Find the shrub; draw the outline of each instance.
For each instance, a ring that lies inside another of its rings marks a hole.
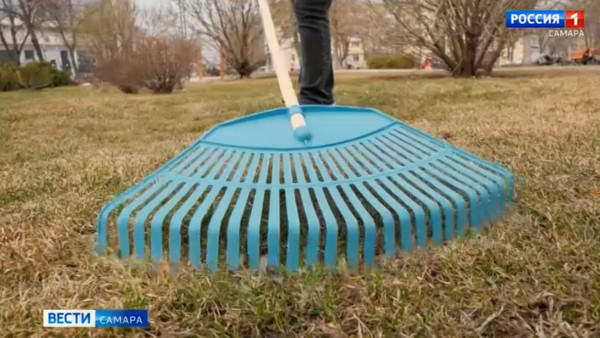
[[[414,68],[416,64],[416,61],[414,57],[410,55],[399,55],[394,57],[382,56],[378,56],[370,58],[367,62],[368,68],[375,69],[405,69]]]
[[[74,82],[71,78],[70,72],[63,70],[59,70],[53,67],[51,68],[52,82],[52,86],[66,86],[74,84]]]
[[[170,93],[177,89],[183,89],[183,80],[190,75],[194,58],[194,47],[188,42],[176,39],[150,38],[145,38],[137,44],[138,50],[143,51],[139,57],[141,64],[142,71],[147,75],[144,79],[144,86],[156,93]]]
[[[22,80],[23,86],[28,89],[41,89],[52,85],[53,81],[53,75],[52,73],[54,68],[51,64],[47,63],[32,62],[22,67],[20,71]]]
[[[11,63],[0,64],[0,92],[5,91],[18,90],[22,85],[21,76],[18,65]]]
[[[34,89],[40,89],[51,86],[53,87],[70,85],[76,83],[71,79],[70,72],[58,70],[49,63],[43,62],[31,62],[24,66],[20,67],[14,63],[10,63],[0,64],[0,91],[5,91],[16,90],[21,88]]]
[[[125,93],[136,93],[143,87],[147,88],[155,93],[171,93],[176,89],[183,88],[183,80],[190,74],[194,55],[194,48],[189,42],[173,39],[146,37],[135,44],[135,52],[123,53],[117,56],[100,60],[94,72],[95,76],[101,81],[109,83],[115,86]]]
[[[137,93],[144,83],[144,75],[139,64],[133,55],[121,55],[104,59],[100,61],[94,71],[94,76],[99,80],[110,84],[120,89],[123,93],[132,94]]]

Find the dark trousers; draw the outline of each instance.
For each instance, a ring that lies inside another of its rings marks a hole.
[[[334,81],[331,52],[331,41],[329,23],[329,10],[333,0],[292,0],[300,38],[300,68],[299,85],[300,89],[299,104],[334,104],[333,92]]]

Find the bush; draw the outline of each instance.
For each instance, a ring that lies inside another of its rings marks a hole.
[[[194,48],[190,43],[174,39],[168,39],[149,37],[139,41],[134,45],[137,52],[123,53],[117,56],[99,61],[94,73],[98,80],[112,84],[125,93],[136,93],[143,87],[147,88],[156,93],[171,93],[176,89],[183,88],[183,80],[190,74],[194,55]]]
[[[416,64],[416,61],[414,57],[410,55],[401,55],[392,57],[384,56],[378,56],[371,58],[367,61],[368,68],[373,69],[405,69],[414,68]]]
[[[188,42],[176,39],[146,38],[137,43],[138,50],[143,51],[139,57],[142,66],[142,70],[147,75],[144,79],[144,86],[156,93],[171,93],[176,89],[183,89],[183,80],[189,76],[192,70],[192,63],[194,59],[194,47]]]
[[[20,71],[18,66],[14,63],[5,63],[0,65],[0,92],[5,91],[17,90],[17,89],[21,88],[22,84]]]
[[[76,83],[72,80],[69,71],[62,71],[57,69],[47,62],[31,62],[24,66],[20,67],[13,63],[8,63],[0,64],[0,91],[5,91],[16,90],[21,88],[34,89],[41,89],[47,87],[51,87],[71,85]]]
[[[31,62],[20,69],[23,86],[28,89],[40,89],[51,86],[53,82],[52,65],[48,63]]]
[[[123,93],[132,94],[138,93],[139,89],[143,86],[144,80],[144,74],[142,73],[142,69],[134,56],[123,55],[107,58],[99,62],[94,72],[94,76],[99,80],[111,84],[121,90]]]
[[[75,83],[74,82],[71,78],[70,72],[63,70],[59,70],[53,67],[51,68],[52,82],[52,86],[65,86],[72,85]]]

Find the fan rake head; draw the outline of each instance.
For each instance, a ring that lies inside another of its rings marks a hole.
[[[428,135],[373,109],[341,106],[303,106],[303,112],[313,134],[311,144],[302,145],[291,135],[286,108],[276,109],[240,118],[215,127],[177,156],[153,173],[106,204],[98,216],[98,253],[105,254],[110,241],[123,259],[129,257],[132,251],[139,258],[145,258],[149,244],[151,260],[160,261],[166,256],[174,264],[186,259],[195,267],[205,266],[212,271],[225,264],[231,270],[243,265],[255,269],[259,267],[261,255],[267,254],[268,266],[284,266],[292,271],[321,262],[328,266],[335,266],[339,256],[344,256],[351,269],[373,265],[378,254],[393,258],[399,250],[407,251],[433,243],[438,244],[495,221],[504,215],[513,195],[513,176],[505,170]]]

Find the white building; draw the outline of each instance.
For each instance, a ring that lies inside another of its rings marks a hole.
[[[66,70],[71,70],[71,65],[68,50],[64,45],[62,38],[58,30],[48,23],[36,30],[36,35],[45,61],[53,64],[57,69]],[[19,59],[21,66],[31,62],[36,61],[40,61],[31,40],[31,36],[28,36],[25,28],[19,20],[15,18],[17,29],[16,40],[20,45],[26,37]],[[0,22],[0,28],[4,37],[11,46],[13,41],[10,29],[10,21],[6,18]],[[11,54],[12,49],[6,50],[4,44],[0,43],[0,62],[4,62],[12,60]],[[74,63],[78,63],[78,56],[76,50]]]
[[[350,43],[348,47],[348,54],[340,67],[345,68],[349,66],[352,68],[366,68],[366,64],[364,47],[362,41],[356,37],[350,38]],[[300,68],[299,58],[293,44],[293,39],[280,39],[280,58],[290,71],[295,72],[299,70]],[[267,56],[266,61],[266,71],[272,71],[274,70],[267,45],[265,41],[265,51]],[[332,62],[334,68],[340,68],[334,50],[333,41],[332,43]]]
[[[290,71],[297,71],[300,69],[300,65],[298,55],[293,45],[293,39],[280,39],[279,43],[280,45],[280,52],[279,59],[283,61],[284,65],[286,65]],[[265,46],[264,44],[266,59],[266,63],[265,70],[271,72],[269,71],[274,71],[274,66],[271,58],[271,54],[268,48],[268,45],[265,40]]]

